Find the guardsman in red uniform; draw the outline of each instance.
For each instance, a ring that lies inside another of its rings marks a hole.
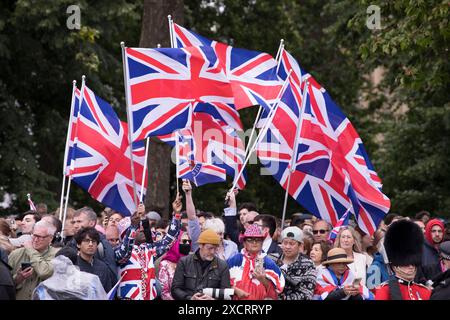
[[[414,282],[418,266],[421,264],[422,256],[422,250],[424,242],[424,237],[420,227],[414,223],[407,220],[400,220],[392,224],[386,233],[384,243],[385,248],[389,261],[389,266],[393,272],[394,276],[375,289],[375,300],[429,300],[431,293],[431,289],[423,285]]]

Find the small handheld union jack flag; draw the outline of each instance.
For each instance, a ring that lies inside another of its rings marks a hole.
[[[336,238],[339,233],[340,229],[344,226],[348,225],[348,223],[350,215],[350,209],[347,209],[347,210],[338,221],[330,233],[328,239],[334,242]]]
[[[28,201],[30,208],[31,211],[37,211],[37,210],[32,200],[31,199],[31,195],[28,193],[27,195]]]

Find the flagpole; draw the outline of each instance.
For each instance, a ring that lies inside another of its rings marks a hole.
[[[277,53],[275,60],[278,62],[281,54],[281,50],[284,48],[284,39],[282,39],[281,38],[280,43]]]
[[[237,182],[241,176],[250,158],[251,154],[255,151],[258,144],[259,144],[266,133],[268,129],[270,124],[272,121],[281,98],[284,92],[290,77],[292,70],[290,70],[286,79],[276,99],[276,101],[275,105],[271,109],[269,113],[268,118],[261,130],[257,136],[255,144],[253,144],[251,149],[249,153],[247,154],[243,165],[237,176],[234,180],[232,188],[228,191],[233,191],[237,184]]]
[[[170,40],[171,48],[174,48],[173,30],[173,21],[171,15],[168,15],[169,29],[170,36]]]
[[[68,184],[66,196],[64,207],[64,211],[62,223],[62,229],[63,227],[62,234],[62,240],[64,240],[65,236],[64,228],[65,226],[66,218],[67,214],[68,202],[70,191],[71,184],[72,178],[70,175],[68,182]]]
[[[76,80],[73,80],[73,86],[71,102],[71,106],[69,120],[68,128],[67,132],[63,164],[63,178],[62,185],[60,202],[59,211],[59,220],[63,219],[62,218],[63,212],[63,206],[64,194],[66,178],[66,171],[68,152],[68,148],[70,139],[70,135],[72,126],[72,117],[74,109],[75,92],[76,88]]]
[[[303,92],[302,97],[302,103],[301,110],[299,110],[299,117],[296,130],[293,152],[289,166],[289,171],[288,182],[285,194],[283,209],[281,226],[283,227],[284,225],[285,218],[287,206],[288,197],[290,185],[292,173],[294,171],[294,167],[297,160],[298,144],[298,140],[301,133],[301,125],[305,107],[306,105],[306,95],[308,91],[309,82],[306,81]]]
[[[176,155],[176,185],[177,195],[179,192],[179,131],[177,130],[175,134],[176,140],[175,149]]]
[[[129,93],[127,89],[127,63],[125,57],[125,44],[123,41],[120,43],[122,52],[122,58],[124,74],[124,81],[126,106],[128,127],[128,135],[130,146],[129,150],[129,154],[131,162],[131,169],[133,188],[133,196],[134,202],[136,206],[138,205],[137,200],[136,191],[135,172],[133,155],[132,150],[133,142],[132,138],[133,126],[132,118],[130,113],[129,100]]]
[[[68,204],[71,186],[72,176],[72,172],[74,168],[74,163],[76,160],[74,159],[72,163],[71,161],[69,172],[68,183],[66,192],[66,196],[63,210],[62,227],[64,231],[64,227],[66,219]],[[79,102],[79,108],[78,112],[77,117],[74,122],[78,122],[81,106],[82,102],[84,98],[85,85],[86,77],[85,75],[82,75],[82,81]],[[78,126],[74,138],[74,144],[73,148],[76,148],[76,146],[78,139]],[[62,230],[62,239],[64,240],[65,236],[64,232]],[[72,151],[74,152],[77,150],[75,149]]]
[[[143,169],[141,187],[140,194],[139,203],[142,203],[143,195],[145,180],[145,176],[147,169],[147,163],[148,157],[149,145],[150,137],[146,138],[146,142],[144,166]],[[131,145],[130,146],[131,148]]]
[[[260,119],[260,116],[262,111],[262,107],[260,104],[257,115],[254,122],[249,140],[249,141],[246,147],[245,154],[247,156],[252,140],[254,133],[256,129],[256,126]],[[277,63],[281,52],[284,47],[284,39],[281,39],[280,42],[275,61],[276,59]],[[279,62],[277,65],[277,72],[278,70]]]

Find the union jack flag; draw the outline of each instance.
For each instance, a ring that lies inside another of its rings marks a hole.
[[[344,226],[347,226],[349,222],[350,215],[350,211],[348,208],[347,210],[344,214],[339,220],[335,226],[334,226],[329,235],[328,240],[334,241],[339,233],[340,229]]]
[[[221,68],[210,63],[211,56],[216,55],[210,47],[191,47],[181,49],[167,48],[152,49],[132,48],[125,48],[127,67],[127,84],[130,106],[132,114],[133,141],[141,140],[149,136],[170,134],[176,130],[189,126],[190,114],[193,108],[192,104],[197,102],[210,103],[217,115],[224,115],[228,105],[234,103],[233,93],[229,82]],[[223,116],[234,121],[240,121],[237,112]],[[205,112],[210,112],[201,104],[198,108]],[[238,127],[243,127],[239,122]]]
[[[70,174],[75,182],[95,199],[107,206],[125,215],[130,215],[137,209],[133,199],[133,187],[131,169],[131,161],[129,151],[130,145],[128,137],[128,128],[126,123],[120,121],[113,109],[109,104],[97,96],[86,85],[82,89],[78,118],[76,122],[76,127]],[[142,182],[142,173],[145,153],[143,141],[132,144],[137,193]],[[146,186],[146,180],[143,185]]]
[[[234,103],[237,110],[255,105],[252,94],[260,96],[268,103],[274,102],[281,88],[281,83],[277,77],[276,72],[277,63],[273,57],[266,53],[237,48],[215,41],[210,40],[173,22],[173,31],[175,47],[179,48],[196,46],[200,47],[203,46],[213,48],[215,55],[209,55],[211,63],[225,70],[226,75],[232,86],[233,92],[235,99]]]
[[[72,114],[70,115],[69,126],[69,140],[68,147],[66,151],[67,152],[66,157],[65,169],[64,171],[66,176],[70,176],[70,169],[73,159],[74,153],[73,155],[77,128],[77,122],[79,111],[80,102],[80,98],[81,94],[79,89],[75,87],[73,94],[73,99],[72,101],[73,105],[71,106]]]
[[[155,250],[147,248],[145,245],[138,246],[134,245],[130,259],[127,262],[119,267],[119,274],[121,278],[117,292],[118,297],[122,299],[139,300],[153,300],[157,297],[155,269],[154,262]]]
[[[185,128],[183,131],[176,133],[177,173],[177,178],[187,179],[193,182],[196,186],[200,186],[206,184],[226,181],[226,170],[218,166],[211,164],[196,161],[196,150],[195,141],[190,130]]]
[[[286,104],[290,108],[279,108],[275,111],[281,115],[277,122],[276,116],[270,128],[278,131],[279,140],[284,141],[289,148],[282,157],[275,154],[270,157],[260,157],[262,164],[267,167],[272,167],[269,171],[286,190],[290,171],[289,164],[291,156],[294,152],[295,133],[298,123],[298,114],[301,118],[297,152],[294,156],[294,163],[289,190],[289,194],[313,214],[326,220],[334,226],[349,208],[354,215],[361,229],[368,234],[373,234],[385,214],[389,211],[390,201],[381,191],[381,181],[377,175],[367,155],[362,142],[353,126],[324,89],[308,74],[298,68],[292,67],[291,56],[283,52],[279,72],[281,78],[286,72],[287,65],[291,64],[290,69],[299,70],[296,76],[299,80],[293,81],[292,86],[295,96],[299,97],[299,88],[304,89],[306,78],[309,84],[306,97],[305,108],[299,112],[285,112],[289,109],[294,110],[299,110],[301,97],[295,100],[297,105]],[[262,151],[268,151],[267,146]],[[300,84],[296,83],[301,80]]]
[[[218,167],[224,169],[227,175],[235,179],[242,168],[245,158],[245,149],[242,141],[234,129],[219,121],[208,114],[204,113],[193,113],[190,127],[180,131],[181,135],[192,140],[195,147],[195,161],[199,163],[207,163]],[[172,146],[175,146],[176,137],[176,133],[163,136],[158,136],[161,140],[168,143]],[[245,171],[237,181],[237,187],[242,190],[245,186],[246,182],[246,173]]]

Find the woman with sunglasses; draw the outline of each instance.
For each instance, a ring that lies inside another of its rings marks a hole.
[[[173,279],[177,265],[178,261],[184,256],[188,255],[191,250],[191,240],[188,233],[185,227],[182,227],[182,230],[178,239],[164,256],[163,256],[159,266],[158,279],[161,285],[161,298],[164,300],[174,300],[171,294],[171,288]]]

